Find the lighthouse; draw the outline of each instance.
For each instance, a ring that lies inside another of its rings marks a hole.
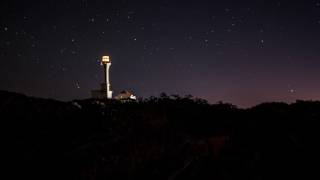
[[[107,98],[110,99],[112,98],[112,92],[110,88],[109,69],[110,71],[111,61],[109,56],[103,56],[102,59],[101,64],[103,65],[104,71],[104,83],[101,84],[102,90],[105,90],[107,94]]]
[[[103,75],[104,79],[102,84],[101,85],[101,89],[99,90],[93,90],[92,93],[92,98],[97,99],[112,99],[112,94],[113,92],[111,91],[110,78],[109,79],[110,75],[109,72],[111,64],[111,61],[109,56],[103,56],[101,60],[101,64],[103,67]]]

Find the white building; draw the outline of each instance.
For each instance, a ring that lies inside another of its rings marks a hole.
[[[125,90],[125,91],[120,92],[120,94],[115,97],[115,99],[124,101],[129,100],[135,100],[137,99],[136,96],[135,96],[130,92]]]

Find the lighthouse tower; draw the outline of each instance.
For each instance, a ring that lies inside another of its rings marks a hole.
[[[104,81],[101,85],[101,89],[105,91],[108,99],[111,99],[112,97],[112,92],[110,88],[110,87],[109,70],[111,65],[111,61],[109,56],[103,56],[102,59],[101,64],[103,65],[104,69]]]
[[[110,82],[109,75],[109,70],[111,65],[111,61],[109,56],[103,56],[101,61],[101,65],[103,65],[103,72],[104,80],[102,84],[101,85],[101,90],[93,90],[92,93],[92,98],[97,99],[112,99],[112,94]]]

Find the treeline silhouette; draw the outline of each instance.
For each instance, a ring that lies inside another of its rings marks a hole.
[[[304,179],[313,178],[317,173],[317,162],[316,158],[319,133],[320,101],[298,101],[292,104],[280,103],[264,103],[248,109],[241,109],[231,104],[226,103],[210,104],[204,100],[189,96],[181,97],[177,95],[169,96],[163,93],[158,97],[153,97],[125,103],[117,100],[96,100],[92,99],[63,102],[47,99],[34,98],[15,93],[0,91],[0,109],[1,127],[4,139],[2,146],[4,151],[6,179],[55,179],[98,180],[103,179],[114,180],[163,180],[216,179],[220,180],[231,179],[288,179],[295,178]]]

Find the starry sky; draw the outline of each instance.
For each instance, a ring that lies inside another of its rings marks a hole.
[[[26,1],[16,0],[0,0],[0,89],[22,93],[32,96],[50,98],[67,101],[74,99],[89,98],[91,89],[98,89],[103,79],[100,61],[102,55],[110,55],[112,61],[110,82],[116,95],[122,90],[129,90],[139,97],[158,96],[161,92],[184,95],[188,94],[205,99],[212,103],[220,101],[231,103],[241,107],[247,107],[268,101],[279,101],[292,102],[297,99],[316,100],[320,99],[320,0],[260,0],[250,1],[228,0],[221,1],[209,0],[180,1],[176,0],[142,0],[138,1],[128,0],[30,0]]]

